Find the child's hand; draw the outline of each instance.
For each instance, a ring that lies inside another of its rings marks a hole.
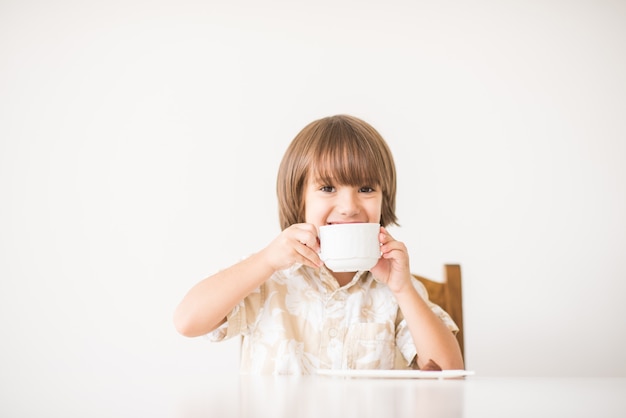
[[[387,284],[394,293],[402,291],[407,285],[412,286],[410,277],[411,277],[407,247],[401,242],[394,239],[387,231],[384,227],[381,227],[379,238],[381,245],[381,251],[382,255],[377,264],[370,270],[377,280]]]
[[[312,224],[303,223],[291,225],[287,228],[265,248],[261,252],[267,261],[275,271],[286,269],[297,263],[303,264],[314,268],[318,268],[324,264],[318,254],[320,250],[317,228]]]

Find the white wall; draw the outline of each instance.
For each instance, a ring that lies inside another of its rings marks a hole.
[[[306,123],[328,114],[347,113],[362,117],[380,130],[394,152],[399,175],[398,213],[402,227],[392,230],[410,249],[413,271],[440,279],[443,262],[461,262],[464,275],[467,367],[483,375],[626,376],[625,350],[626,215],[626,3],[617,1],[518,1],[430,2],[316,1],[306,6],[283,2],[156,1],[63,2],[3,1],[0,5],[0,297],[0,385],[18,396],[36,381],[43,385],[82,381],[85,376],[112,381],[154,373],[200,373],[237,369],[237,343],[212,344],[200,339],[186,339],[176,334],[171,321],[172,310],[189,287],[206,275],[260,248],[278,233],[274,185],[277,166],[288,143]]]

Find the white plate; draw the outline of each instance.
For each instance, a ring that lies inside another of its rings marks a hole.
[[[392,378],[415,379],[436,379],[455,378],[473,375],[474,371],[460,370],[426,371],[418,370],[368,370],[358,369],[354,370],[346,369],[320,369],[316,371],[318,375],[344,377],[367,378]]]

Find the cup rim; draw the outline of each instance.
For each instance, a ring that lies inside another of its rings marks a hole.
[[[319,227],[320,229],[324,228],[341,227],[348,227],[353,226],[351,227],[357,226],[372,225],[376,225],[380,227],[380,223],[368,222],[355,222],[351,223],[339,223],[323,225]]]

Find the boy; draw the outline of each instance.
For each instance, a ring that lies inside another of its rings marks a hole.
[[[175,312],[175,326],[182,335],[193,337],[207,334],[215,341],[243,334],[241,371],[245,373],[294,374],[313,373],[317,368],[390,369],[397,367],[423,367],[431,360],[444,369],[463,369],[463,360],[454,334],[458,329],[448,315],[439,307],[429,302],[423,286],[411,276],[408,253],[404,244],[394,239],[384,227],[398,222],[395,213],[396,176],[394,161],[386,142],[372,126],[353,116],[339,115],[313,121],[297,135],[288,148],[279,167],[277,187],[281,233],[263,249],[242,261],[207,278],[195,285],[184,298]],[[325,267],[319,257],[318,228],[323,225],[349,222],[380,223],[381,258],[370,271],[334,272]]]

